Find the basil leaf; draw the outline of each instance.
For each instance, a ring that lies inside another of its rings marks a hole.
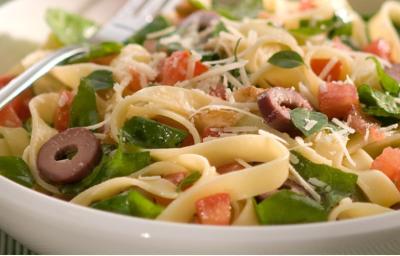
[[[376,57],[368,57],[368,59],[371,59],[375,64],[380,84],[385,91],[396,97],[399,95],[400,91],[400,84],[397,80],[393,78],[388,74],[385,71],[383,67]]]
[[[109,89],[113,88],[114,83],[113,74],[111,71],[107,70],[98,70],[93,72],[85,78],[86,83],[93,88],[94,88],[95,91]]]
[[[324,114],[319,112],[311,111],[307,109],[301,108],[297,108],[295,109],[290,111],[290,115],[292,123],[306,136],[309,136],[319,131],[324,127],[328,125],[328,117]],[[315,124],[313,126],[307,127],[311,121]]]
[[[94,45],[90,46],[90,48],[89,52],[85,54],[72,57],[67,60],[64,64],[74,64],[78,63],[89,62],[95,60],[99,58],[108,56],[121,53],[120,52],[122,47],[122,44],[117,42],[104,42],[97,45]]]
[[[338,202],[344,198],[352,196],[355,192],[357,185],[357,175],[341,171],[341,170],[327,165],[314,163],[304,157],[300,154],[292,151],[291,156],[291,163],[298,173],[307,181],[316,187],[316,191],[321,195],[322,201],[322,205],[328,210],[337,205]]]
[[[400,119],[400,109],[394,97],[379,91],[375,90],[371,87],[367,85],[362,85],[358,87],[358,93],[360,100],[360,102],[364,104],[363,109],[366,113],[374,116],[381,117],[392,117]]]
[[[70,127],[82,127],[89,126],[95,124],[99,122],[99,115],[97,111],[95,89],[91,85],[88,79],[83,78],[80,83],[77,94],[74,98],[71,106],[70,115]]]
[[[274,54],[268,61],[271,64],[279,67],[288,69],[295,68],[304,64],[302,57],[296,52],[289,50],[284,50],[286,51],[281,51]]]
[[[177,192],[182,191],[194,184],[196,181],[200,179],[201,175],[201,173],[197,171],[196,171],[194,172],[193,172],[182,180],[178,185],[177,188]]]
[[[91,207],[102,210],[128,215],[145,218],[152,219],[156,218],[163,210],[164,208],[161,206],[152,202],[138,191],[133,190],[133,191],[124,192],[109,199],[103,200],[99,202],[92,204]]]
[[[168,126],[152,120],[141,117],[136,116],[126,121],[121,131],[121,139],[122,143],[131,144],[146,148],[174,148],[179,146],[188,135],[186,131],[185,131]]]
[[[212,1],[212,9],[216,11],[221,15],[229,19],[240,20],[246,17],[253,18],[257,17],[257,16],[263,8],[262,0],[243,0],[239,1],[235,0],[220,0],[216,1]]]
[[[63,10],[59,9],[48,9],[46,13],[46,21],[49,26],[54,34],[56,35],[57,39],[65,45],[76,44],[82,43],[94,35],[98,28],[95,23],[82,17],[75,14],[69,13]]]
[[[261,225],[291,224],[306,223],[326,221],[328,217],[327,211],[317,202],[307,197],[288,190],[282,190],[277,192],[264,200],[256,206],[256,212]]]
[[[126,40],[125,43],[128,44],[140,44],[142,45],[146,39],[147,34],[159,31],[164,29],[170,26],[171,25],[167,19],[166,19],[162,16],[156,16],[152,22],[148,24],[133,35]]]
[[[61,188],[62,193],[67,194],[75,195],[86,189],[109,179],[117,177],[126,176],[131,174],[145,167],[151,163],[151,158],[149,152],[142,152],[128,153],[119,148],[113,154],[109,155],[104,154],[102,159],[99,165],[87,176],[84,179],[77,183],[66,185]]]
[[[0,175],[5,177],[26,187],[31,188],[34,186],[35,182],[31,174],[30,170],[28,166],[20,157],[8,156],[0,156]]]

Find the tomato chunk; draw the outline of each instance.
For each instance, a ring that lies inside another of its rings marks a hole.
[[[130,69],[129,72],[131,76],[131,80],[127,87],[126,87],[124,91],[124,95],[130,95],[142,89],[141,81],[141,77],[139,73],[135,70],[134,69]],[[146,83],[148,82],[146,81],[145,81]]]
[[[339,61],[337,61],[327,74],[323,74],[323,77],[320,78],[328,82],[333,81],[337,81],[341,79],[341,75],[343,67],[342,63]],[[316,58],[311,60],[311,67],[315,74],[319,76],[321,75],[325,68],[330,62],[330,59]]]
[[[229,225],[231,218],[231,209],[230,198],[229,194],[225,193],[219,193],[201,199],[196,202],[196,215],[200,224],[213,225]]]
[[[210,88],[209,94],[212,96],[220,98],[224,100],[227,100],[226,88],[225,87],[223,84],[218,84],[215,86]]]
[[[382,39],[377,39],[370,44],[366,46],[363,50],[365,52],[371,53],[380,57],[386,60],[390,61],[391,49],[389,43]]]
[[[201,136],[204,142],[204,138],[211,137],[220,137],[220,133],[222,132],[221,128],[217,128],[209,127],[210,128],[205,128],[202,133]]]
[[[374,142],[379,141],[385,138],[385,134],[379,130],[380,126],[371,118],[363,114],[360,110],[354,109],[349,113],[349,114],[347,118],[347,122],[351,128],[355,129],[358,132],[363,135],[367,134],[368,131],[369,136],[368,136],[370,140]]]
[[[388,147],[383,150],[382,154],[377,157],[373,162],[371,166],[372,169],[376,169],[381,171],[385,174],[394,182],[398,189],[400,189],[400,149],[398,148],[394,148]]]
[[[18,116],[12,105],[8,105],[6,106],[0,110],[0,126],[10,127],[13,128],[20,127],[22,126],[22,122],[20,118]]]
[[[178,172],[169,174],[163,176],[164,179],[166,179],[172,183],[176,185],[177,185],[183,181],[186,176],[186,173],[184,172]]]
[[[168,85],[173,85],[178,82],[183,81],[187,79],[187,75],[189,62],[189,58],[191,58],[191,52],[186,50],[187,51],[178,51],[174,52],[171,56],[166,59],[161,69],[160,79],[161,84]],[[195,61],[194,74],[195,77],[207,71],[209,69],[199,61]]]
[[[358,96],[356,87],[354,85],[345,83],[330,82],[325,85],[320,87],[319,94],[319,103],[320,111],[327,115],[330,118],[338,118],[345,119],[353,108],[358,106],[359,104]]]
[[[223,174],[235,171],[241,170],[245,168],[244,166],[235,161],[235,162],[227,164],[220,166],[219,165],[216,169],[219,174]]]
[[[299,10],[304,11],[314,9],[316,6],[314,2],[314,0],[300,0],[299,6]]]
[[[61,92],[58,101],[58,105],[55,113],[54,120],[54,127],[60,132],[65,130],[69,127],[70,115],[70,111],[74,96],[72,92],[66,90]]]

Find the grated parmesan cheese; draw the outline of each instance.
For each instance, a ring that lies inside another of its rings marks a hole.
[[[305,124],[304,128],[306,131],[310,131],[318,122],[316,120],[312,120],[307,118],[305,118],[306,126]]]

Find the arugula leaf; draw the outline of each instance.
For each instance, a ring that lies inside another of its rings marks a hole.
[[[346,197],[352,196],[355,192],[357,185],[357,175],[344,172],[339,169],[323,164],[317,164],[312,162],[297,152],[291,152],[291,163],[298,173],[307,181],[316,187],[316,191],[321,195],[322,201],[322,205],[328,210],[337,205],[340,200]]]
[[[97,45],[91,45],[90,48],[89,52],[81,55],[74,56],[66,60],[64,64],[74,64],[78,63],[89,62],[95,60],[99,58],[108,56],[116,54],[119,54],[122,48],[122,44],[117,42],[103,42]]]
[[[152,22],[148,24],[126,40],[124,44],[140,44],[142,45],[146,39],[147,34],[159,31],[164,29],[170,26],[171,25],[169,21],[162,16],[156,16]]]
[[[400,84],[397,80],[393,78],[388,74],[385,71],[383,67],[376,57],[370,57],[366,58],[372,60],[375,64],[380,84],[385,91],[396,97],[399,95],[400,91]]]
[[[80,127],[89,126],[95,124],[99,122],[99,115],[97,111],[96,100],[96,96],[94,87],[92,87],[88,79],[83,78],[80,83],[77,94],[74,98],[71,106],[70,115],[70,127]]]
[[[85,79],[88,85],[92,87],[95,91],[114,88],[113,87],[114,83],[113,74],[111,71],[107,70],[97,70],[88,75]]]
[[[131,190],[117,195],[108,199],[97,202],[91,205],[92,208],[128,215],[145,218],[154,219],[162,212],[164,208],[159,205],[154,203],[147,198],[139,192],[135,190]]]
[[[95,23],[82,17],[75,14],[69,13],[63,10],[59,9],[48,9],[46,13],[46,21],[49,26],[54,34],[56,35],[57,39],[65,45],[76,44],[85,42],[89,38],[94,35],[98,28]]]
[[[229,19],[240,20],[246,17],[255,18],[260,12],[263,8],[262,0],[243,0],[239,1],[235,0],[219,0],[217,1],[212,1],[212,9],[216,11],[221,15]]]
[[[392,117],[400,119],[400,108],[396,102],[395,98],[392,96],[376,90],[369,86],[364,84],[358,87],[358,93],[360,100],[360,102],[364,104],[363,108],[364,112],[373,116],[382,117]]]
[[[126,176],[131,174],[145,167],[151,163],[151,158],[149,152],[142,152],[128,153],[123,151],[122,148],[118,148],[113,154],[109,155],[104,154],[102,159],[99,165],[86,177],[84,179],[77,183],[66,185],[61,188],[61,192],[65,194],[75,195],[86,189],[109,179],[117,177]]]
[[[194,184],[196,181],[200,179],[201,175],[201,173],[197,171],[196,171],[194,172],[193,172],[182,180],[178,185],[177,188],[177,192],[182,191]]]
[[[152,120],[143,118],[144,117],[135,116],[125,122],[125,123],[121,130],[121,141],[127,144],[131,144],[146,148],[174,148],[179,146],[188,135],[189,134],[185,131],[168,126]]]
[[[35,182],[31,174],[30,170],[28,166],[20,157],[8,156],[0,156],[0,175],[5,177],[26,187],[31,188],[34,186]]]
[[[327,211],[317,202],[307,197],[288,190],[282,190],[277,192],[256,205],[256,212],[261,225],[291,224],[306,223],[326,221],[328,217]]]
[[[283,68],[289,69],[297,67],[303,65],[304,63],[302,58],[297,52],[289,50],[284,50],[286,51],[281,51],[276,53],[272,56],[270,58],[268,61],[270,64]]]
[[[306,136],[309,136],[319,131],[323,128],[328,125],[328,117],[324,114],[319,112],[311,111],[307,109],[303,108],[297,108],[295,109],[290,111],[290,115],[292,123]],[[307,125],[310,121],[316,123],[310,128],[308,128]]]

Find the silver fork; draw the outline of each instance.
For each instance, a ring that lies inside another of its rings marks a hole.
[[[128,0],[114,17],[102,27],[103,28],[89,40],[89,43],[98,43],[104,41],[123,41],[136,31],[151,21],[154,17],[162,12],[166,12],[171,11],[179,0]],[[0,90],[0,110],[17,96],[26,89],[30,87],[32,84],[58,64],[69,58],[78,54],[88,53],[89,49],[86,45],[73,45],[59,50],[33,65],[17,77],[10,82],[7,86]]]

